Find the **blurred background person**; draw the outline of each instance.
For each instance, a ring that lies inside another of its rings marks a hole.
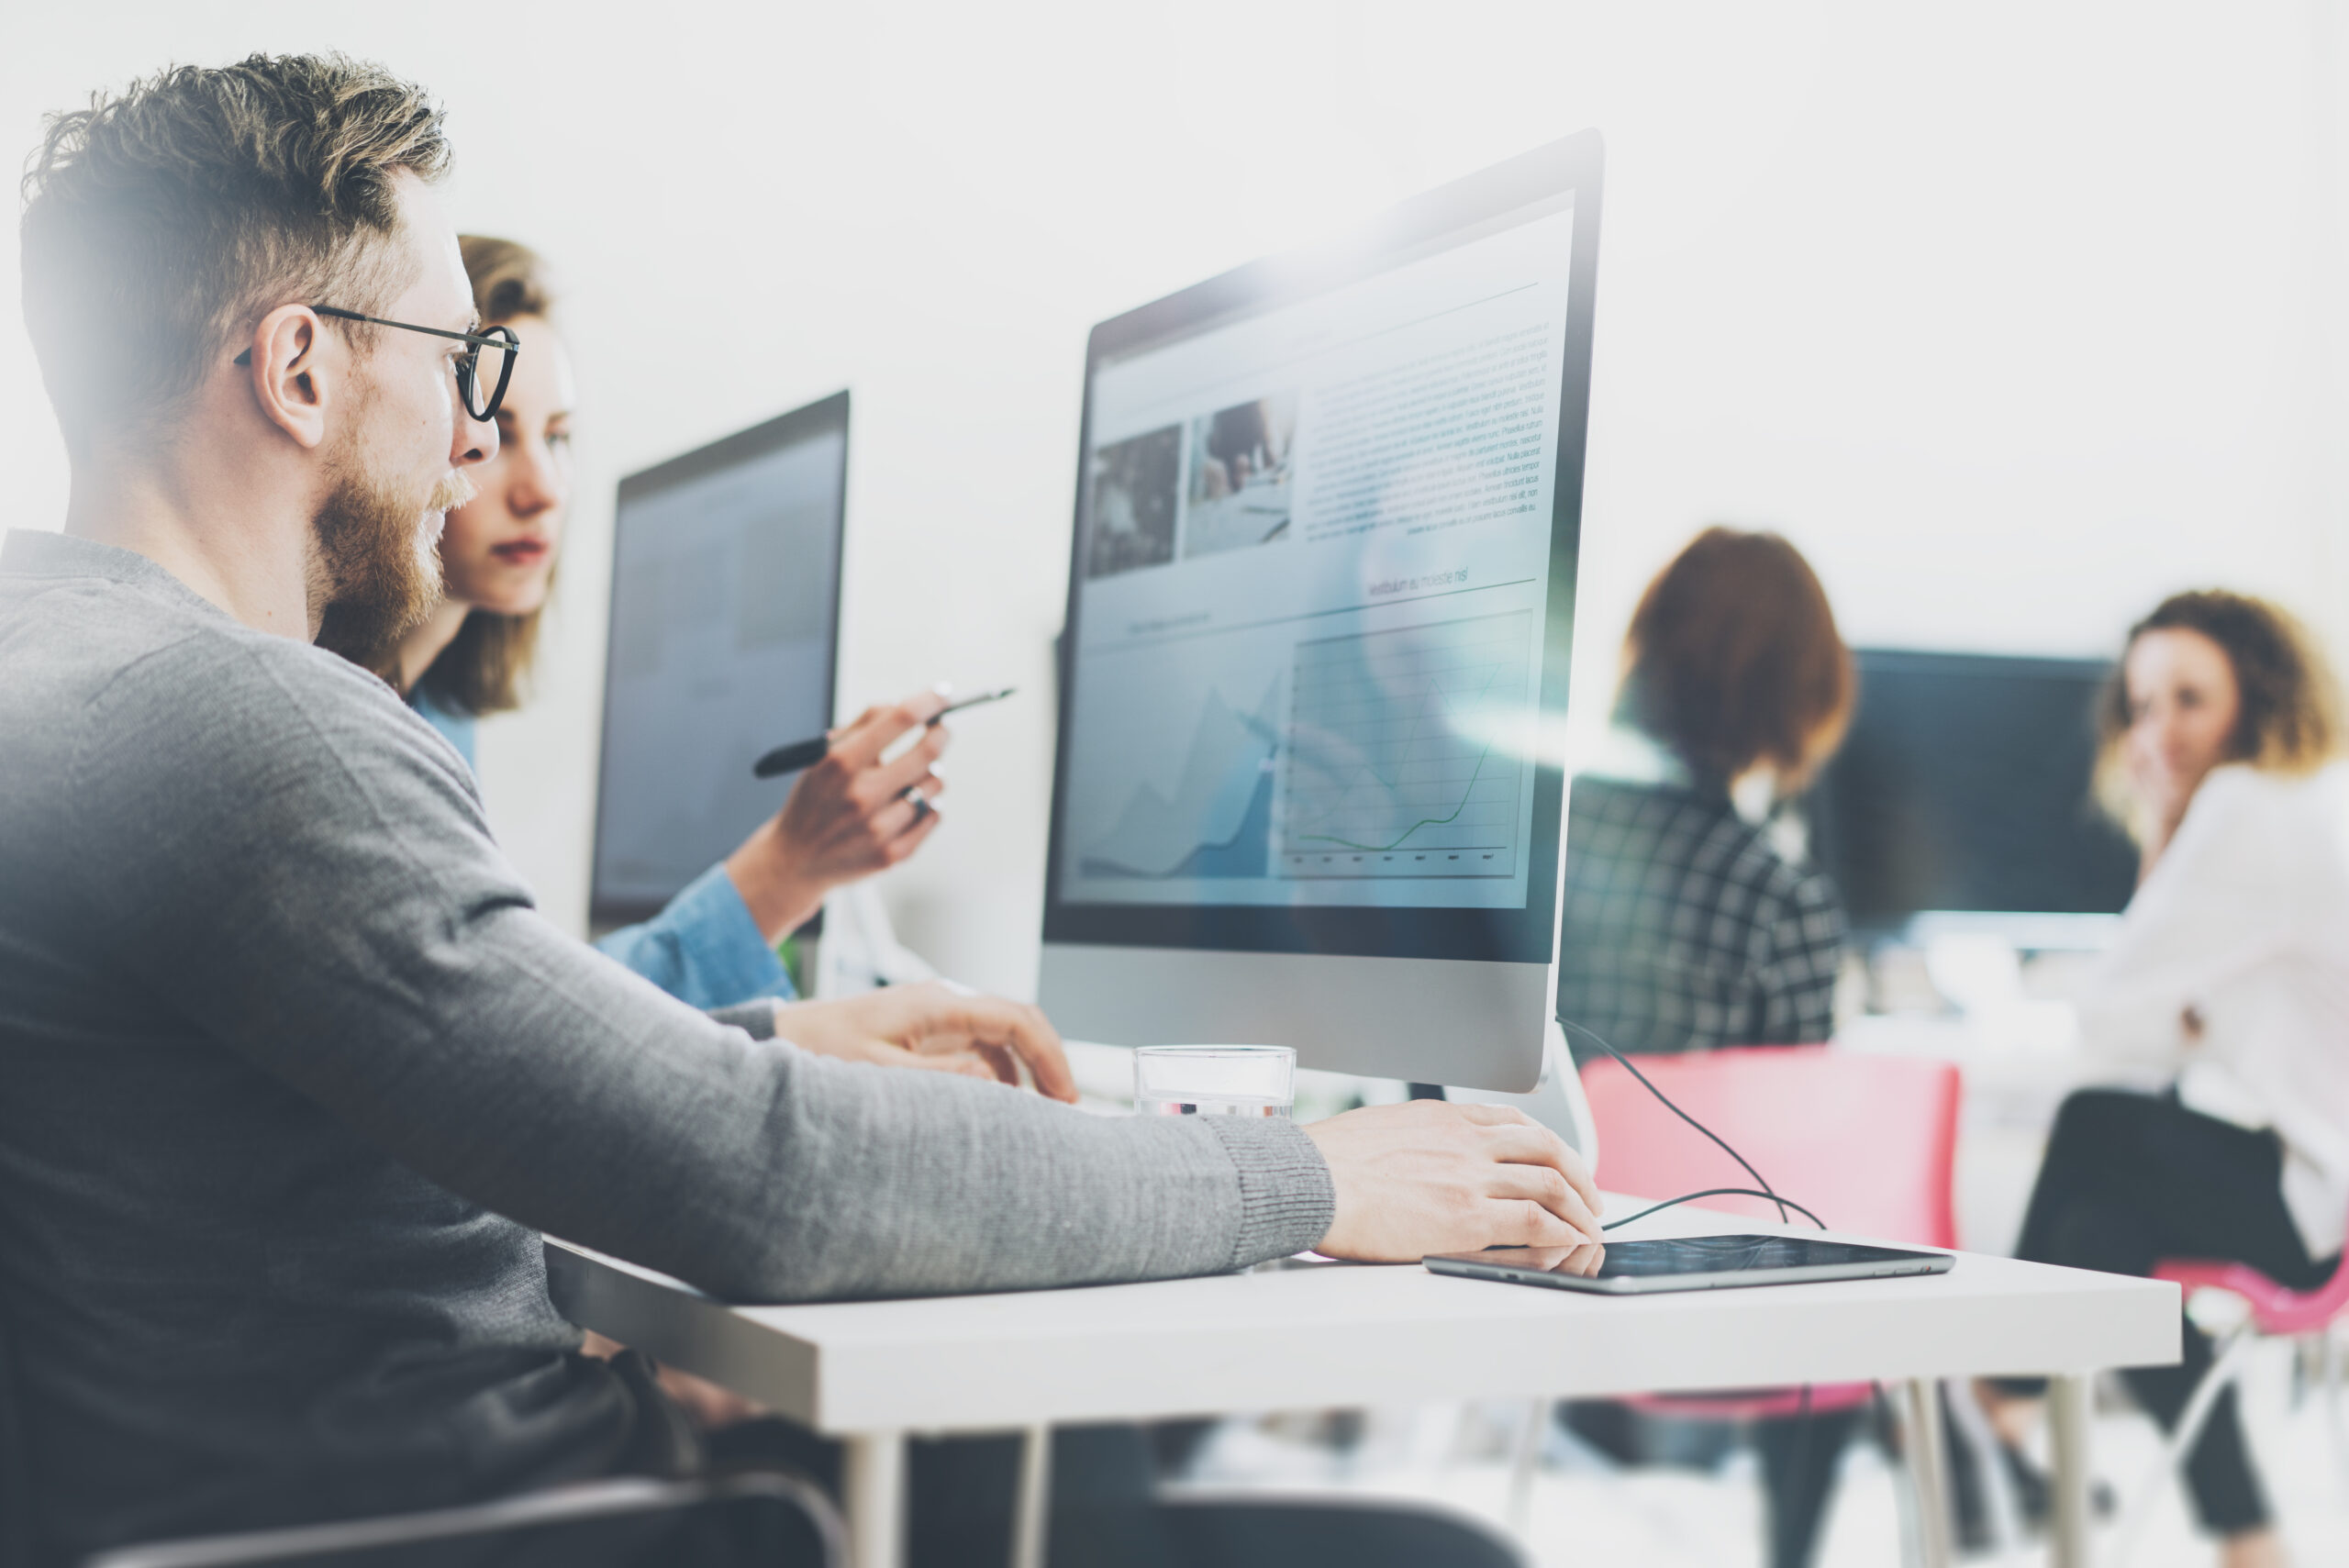
[[[532,250],[507,239],[467,235],[461,247],[482,324],[513,327],[522,341],[497,417],[499,452],[475,472],[477,496],[449,515],[440,547],[446,598],[389,653],[339,646],[331,616],[319,640],[377,669],[473,765],[476,719],[521,706],[537,650],[540,624],[558,565],[571,495],[574,375],[546,264]],[[795,994],[777,945],[815,915],[829,890],[903,862],[923,843],[941,820],[931,804],[945,786],[932,768],[950,739],[938,725],[886,763],[881,754],[939,711],[944,699],[926,692],[891,707],[872,708],[835,733],[832,754],[802,774],[781,810],[647,922],[608,933],[596,946],[682,1000],[707,1008]]]
[[[1676,1052],[1737,1046],[1822,1042],[1831,1033],[1847,924],[1833,888],[1771,824],[1834,752],[1854,707],[1854,670],[1821,584],[1798,550],[1778,534],[1713,528],[1698,534],[1645,589],[1631,621],[1613,727],[1598,765],[1577,774],[1571,786],[1559,968],[1559,1015],[1627,1052]],[[1841,1450],[1858,1422],[1855,1411],[1764,1420],[1754,1429],[1769,1505],[1768,1535],[1772,1568],[1798,1568],[1810,1560]],[[1646,1418],[1626,1406],[1582,1402],[1568,1407],[1571,1426],[1624,1459],[1711,1463],[1739,1440],[1737,1429],[1718,1421]],[[1570,1035],[1578,1063],[1598,1052]]]
[[[1631,622],[1613,728],[1598,764],[1574,778],[1569,806],[1559,976],[1559,1014],[1627,1052],[1664,1052],[1769,1043],[1816,1043],[1829,1037],[1847,924],[1833,887],[1769,826],[1835,751],[1854,706],[1854,671],[1821,584],[1801,554],[1780,535],[1714,527],[1696,537],[1645,589]]]
[[[2333,1272],[2349,1217],[2349,781],[2335,683],[2308,633],[2280,607],[2234,593],[2176,594],[2133,628],[2099,716],[2099,795],[2142,846],[2141,883],[2079,1010],[2085,1050],[2114,1084],[2073,1094],[2058,1115],[2016,1250],[2024,1259],[2143,1276],[2161,1260],[2185,1257],[2243,1262],[2288,1287],[2309,1289]],[[2286,1559],[2229,1390],[2189,1457],[2187,1485],[2202,1525],[2221,1538],[2227,1568],[2279,1563]],[[2132,1393],[2165,1427],[2173,1424],[2212,1356],[2210,1341],[2188,1322],[2182,1365],[2126,1372]],[[1985,1391],[2002,1438],[2019,1445],[2032,1420],[2038,1383],[2015,1379]]]

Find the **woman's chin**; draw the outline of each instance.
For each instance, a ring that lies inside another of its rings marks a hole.
[[[451,596],[461,598],[474,609],[508,617],[530,615],[542,607],[549,595],[545,572],[534,569],[527,574],[503,572],[493,573],[491,582],[466,585],[470,591],[453,593]]]

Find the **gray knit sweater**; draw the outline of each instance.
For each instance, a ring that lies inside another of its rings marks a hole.
[[[11,1345],[43,1537],[51,1554],[190,1530],[422,1506],[628,1465],[646,1418],[640,1394],[584,1357],[547,1299],[539,1235],[549,1230],[742,1299],[769,1301],[1034,1287],[1222,1271],[1310,1245],[1330,1219],[1330,1179],[1309,1141],[1286,1121],[1098,1119],[1002,1086],[826,1061],[698,1015],[546,923],[488,835],[469,770],[381,684],[320,650],[242,628],[143,557],[68,537],[15,531],[0,555],[0,1326]]]

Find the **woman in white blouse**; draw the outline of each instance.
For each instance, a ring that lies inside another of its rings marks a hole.
[[[2332,682],[2305,632],[2280,609],[2223,591],[2176,595],[2134,628],[2102,716],[2099,793],[2142,845],[2141,884],[2081,1012],[2084,1042],[2113,1086],[2077,1092],[2060,1111],[2016,1251],[2025,1259],[2143,1275],[2166,1257],[2239,1260],[2293,1287],[2311,1287],[2332,1273],[2349,1218],[2349,776]],[[2204,1526],[2221,1538],[2227,1568],[2284,1562],[2230,1392],[2189,1457],[2188,1486]],[[2183,1365],[2128,1373],[2136,1398],[2165,1425],[2173,1423],[2211,1355],[2210,1341],[2188,1324]],[[1998,1426],[2013,1434],[2032,1384],[2004,1383]]]

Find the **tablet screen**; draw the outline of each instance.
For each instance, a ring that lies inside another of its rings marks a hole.
[[[1937,1256],[1931,1253],[1811,1238],[1739,1234],[1610,1242],[1604,1249],[1604,1259],[1594,1272],[1587,1264],[1590,1249],[1535,1248],[1497,1249],[1458,1256],[1457,1262],[1528,1273],[1571,1274],[1586,1279],[1653,1279],[1685,1275],[1713,1275],[1832,1268],[1865,1273],[1878,1268],[1917,1264]]]
[[[1651,1277],[1687,1273],[1716,1273],[1896,1262],[1916,1255],[1894,1249],[1804,1238],[1753,1235],[1730,1235],[1642,1240],[1609,1244],[1597,1278]]]

